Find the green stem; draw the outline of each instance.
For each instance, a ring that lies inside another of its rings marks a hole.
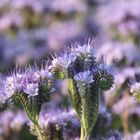
[[[80,139],[83,140],[84,136],[84,129],[81,124],[81,134]]]
[[[87,136],[88,137],[85,133],[85,131],[81,123],[81,133],[80,140],[87,140]]]
[[[35,124],[35,128],[38,134],[38,136],[39,140],[43,140],[43,139],[39,126]]]

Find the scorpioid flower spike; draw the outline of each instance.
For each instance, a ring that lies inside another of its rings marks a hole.
[[[39,85],[38,85],[40,80],[40,76],[38,71],[34,71],[33,69],[28,69],[25,73],[23,79],[24,86],[23,91],[30,96],[36,96],[40,93],[38,93],[39,89]]]
[[[105,90],[109,90],[113,84],[114,78],[111,69],[107,65],[103,64],[98,65],[96,61],[95,62],[96,58],[95,50],[89,42],[88,44],[80,45],[79,44],[77,48],[72,46],[69,54],[64,54],[64,57],[59,57],[58,59],[59,65],[63,68],[64,72],[67,76],[67,84],[69,96],[71,101],[72,105],[76,111],[81,123],[81,140],[86,140],[88,136],[93,128],[96,122],[98,114],[99,106],[99,89]],[[74,58],[73,56],[74,53]]]
[[[90,43],[86,44],[82,45],[84,46],[78,45],[78,46],[75,50],[76,54],[79,55],[84,54],[85,56],[89,54],[94,55],[95,55],[95,50],[91,45]]]
[[[71,50],[72,51],[76,54],[77,58],[75,62],[75,66],[78,71],[79,72],[84,71],[86,67],[86,70],[91,69],[93,66],[94,65],[96,64],[95,59],[95,52],[96,52],[92,45],[94,44],[89,43],[88,44],[80,45],[78,45],[78,46],[74,48],[73,46]]]
[[[77,56],[73,53],[69,53],[71,54],[67,53],[65,54],[61,57],[58,57],[58,64],[62,67],[67,70],[70,64],[75,61],[76,57]]]
[[[48,69],[41,69],[40,74],[42,78],[52,78],[52,76],[51,71],[50,73]]]
[[[38,93],[39,91],[38,87],[39,89],[38,84],[36,84],[30,83],[32,84],[27,84],[25,89],[24,90],[25,93],[30,95],[31,96],[36,96],[40,93]]]
[[[105,64],[100,64],[95,71],[95,75],[94,73],[95,76],[94,76],[96,80],[95,80],[98,86],[103,90],[109,90],[112,86],[114,82],[114,79],[113,72],[112,68]]]
[[[23,74],[15,73],[17,74],[13,74],[13,75],[6,78],[5,83],[5,90],[7,97],[11,97],[15,92],[23,89]]]
[[[51,75],[47,69],[40,69],[42,70],[29,68],[23,73],[15,73],[11,76],[7,77],[4,83],[4,91],[2,91],[11,102],[12,100],[14,104],[18,106],[18,105],[22,105],[29,119],[36,125],[38,125],[38,119],[39,113],[41,109],[43,103],[47,102],[50,98],[50,94],[52,87],[53,79],[51,76]]]
[[[77,81],[79,83],[84,83],[89,84],[94,82],[93,77],[93,76],[89,70],[87,71],[81,72],[75,75],[74,77],[75,81]]]

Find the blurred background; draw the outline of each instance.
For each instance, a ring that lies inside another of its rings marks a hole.
[[[103,53],[106,62],[117,66],[117,70],[115,80],[115,86],[103,96],[101,100],[99,117],[96,125],[94,129],[94,134],[97,140],[107,140],[110,138],[114,138],[116,140],[140,140],[140,105],[131,94],[129,91],[129,86],[135,81],[140,81],[140,0],[63,0],[0,0],[0,69],[1,73],[5,73],[15,68],[16,65],[23,67],[29,64],[34,66],[34,63],[40,64],[41,63],[52,55],[65,47],[77,42],[81,44],[86,42],[89,38],[92,39],[96,38],[97,42],[97,60]],[[28,132],[29,126],[28,120],[22,110],[7,110],[0,113],[0,140],[36,140],[36,138]],[[72,121],[78,125],[69,125],[64,126],[58,122],[58,126],[69,127],[60,133],[64,136],[64,140],[78,140],[80,125],[75,119],[70,120],[68,119],[65,123]],[[51,104],[53,110],[59,103],[59,109],[70,108],[66,93],[54,98]],[[50,116],[54,114],[50,111]],[[54,127],[54,132],[58,129]],[[57,114],[61,114],[59,110]],[[58,116],[55,114],[57,119]]]

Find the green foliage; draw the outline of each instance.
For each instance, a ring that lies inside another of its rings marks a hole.
[[[79,86],[80,90],[80,91],[82,94],[81,98],[82,104],[82,113],[81,120],[82,126],[84,129],[84,137],[87,138],[94,126],[96,122],[98,115],[99,98],[99,94],[98,89],[95,85],[91,84],[92,85],[84,84],[86,85],[81,85]]]
[[[13,101],[15,104],[16,105],[22,105],[26,113],[29,118],[34,124],[38,124],[38,115],[40,110],[40,106],[37,105],[37,99],[34,97],[32,97],[28,98],[28,97],[25,93],[21,93],[17,92],[12,96]]]
[[[42,104],[50,100],[50,96],[49,91],[51,87],[51,82],[50,84],[47,80],[46,82],[47,79],[43,79],[40,81],[39,88],[39,94],[36,96],[29,97],[26,93],[20,91],[20,92],[16,91],[12,97],[12,99],[15,105],[20,106],[22,105],[26,113],[29,118],[34,124],[38,124],[38,117],[41,110]]]
[[[76,111],[79,118],[81,117],[81,100],[80,96],[78,92],[78,90],[76,86],[76,82],[71,78],[70,78],[68,79],[67,80],[68,92],[70,99],[72,105]]]

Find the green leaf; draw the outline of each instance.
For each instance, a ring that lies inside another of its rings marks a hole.
[[[71,103],[72,103],[72,105],[77,113],[77,114],[80,119],[81,113],[81,98],[78,92],[77,86],[75,81],[71,78],[69,78],[68,80],[67,78],[67,83],[68,91]]]
[[[29,118],[34,124],[38,124],[39,107],[36,105],[37,101],[37,98],[33,97],[29,98],[28,97],[25,93],[20,92],[16,92],[12,97],[13,100],[16,105],[22,105],[26,113]]]
[[[83,92],[82,94],[83,96],[81,97],[82,103],[82,117],[81,115],[82,126],[84,129],[85,137],[87,137],[90,133],[94,126],[97,120],[98,114],[99,98],[98,88],[95,85],[91,84],[92,85],[86,84],[88,85],[81,85],[80,89],[81,87],[81,90],[79,91]]]

